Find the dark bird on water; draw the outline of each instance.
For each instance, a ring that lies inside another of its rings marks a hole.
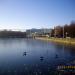
[[[42,55],[40,58],[44,58]]]
[[[26,56],[27,54],[27,52],[25,52],[24,51],[23,56]]]
[[[40,60],[43,61],[44,59],[43,55],[42,57],[41,55]]]
[[[55,58],[58,58],[58,55],[56,54]]]

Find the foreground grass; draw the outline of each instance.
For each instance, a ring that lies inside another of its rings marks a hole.
[[[40,37],[36,37],[36,39],[45,40],[46,41],[50,41],[63,44],[70,45],[71,45],[75,46],[75,38],[63,38],[65,39],[61,38],[48,38]]]

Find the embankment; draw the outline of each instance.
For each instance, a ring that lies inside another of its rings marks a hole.
[[[61,38],[46,38],[40,37],[36,37],[36,39],[47,41],[55,42],[58,43],[62,44],[75,46],[75,38],[63,38],[65,39]]]

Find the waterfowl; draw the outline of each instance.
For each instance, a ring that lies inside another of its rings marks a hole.
[[[41,55],[40,60],[43,61],[44,59],[43,55],[42,57]]]
[[[57,53],[55,57],[58,58],[58,57]]]
[[[27,53],[28,52],[24,52],[23,55],[24,56],[25,55],[26,57]]]
[[[39,57],[43,59],[44,57],[43,56]]]

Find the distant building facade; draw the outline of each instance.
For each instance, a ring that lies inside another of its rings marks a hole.
[[[51,29],[28,29],[30,30],[26,30],[26,33],[28,37],[32,37],[33,35],[38,36],[44,36],[49,35],[50,37]]]

